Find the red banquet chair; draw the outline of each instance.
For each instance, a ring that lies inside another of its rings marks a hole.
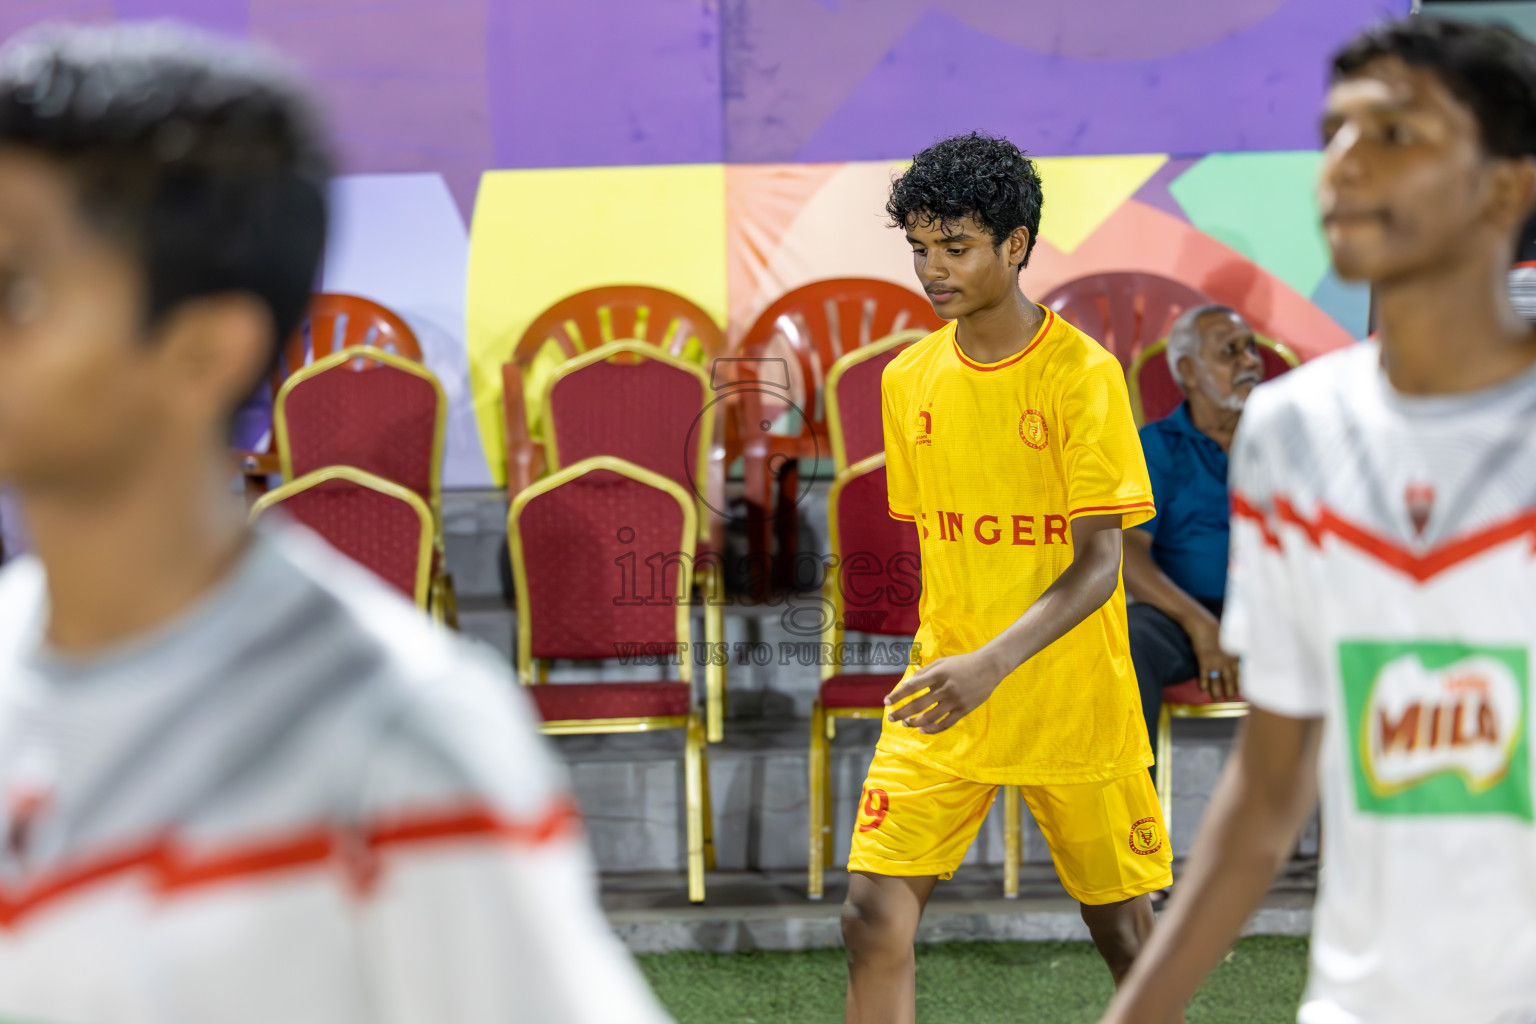
[[[724,337],[712,318],[691,300],[664,289],[641,285],[618,285],[588,289],[566,297],[544,310],[524,332],[502,370],[508,489],[513,495],[545,473],[540,403],[545,385],[559,364],[600,346],[623,340],[641,341],[709,372],[714,360],[725,351]],[[722,431],[713,431],[718,446],[723,481]]]
[[[827,375],[825,392],[831,451],[835,472],[840,472],[849,466],[882,451],[884,447],[881,398],[881,376],[886,366],[903,350],[929,333],[925,328],[899,332],[848,353],[836,361]]]
[[[516,494],[508,515],[508,539],[518,610],[517,670],[542,719],[541,731],[550,735],[599,734],[675,729],[684,731],[687,856],[689,897],[695,903],[705,899],[705,872],[714,863],[704,726],[693,700],[690,601],[694,576],[687,568],[698,535],[696,502],[688,492],[667,478],[612,456],[595,456],[555,472]],[[549,659],[611,660],[622,647],[675,662],[676,681],[638,682],[544,682]]]
[[[703,496],[711,466],[715,417],[709,414],[710,382],[702,368],[645,342],[620,341],[601,346],[560,364],[543,390],[545,461],[549,472],[593,456],[616,456],[673,481],[691,495]],[[714,646],[724,642],[720,521],[698,497],[699,525],[695,563],[699,583],[706,597],[704,609],[706,641]],[[725,668],[711,661],[706,668],[708,740],[715,743],[723,739]]]
[[[1142,349],[1166,337],[1169,327],[1182,311],[1211,301],[1198,291],[1178,281],[1146,272],[1113,272],[1090,275],[1064,283],[1048,293],[1039,301],[1095,340],[1119,359],[1123,367],[1128,367]]]
[[[772,580],[760,580],[758,597],[765,596],[770,586],[786,583],[795,547],[794,501],[798,491],[798,459],[829,457],[830,445],[823,388],[827,373],[842,356],[910,327],[933,331],[944,325],[925,296],[884,280],[851,278],[813,282],[790,291],[771,304],[751,326],[730,366],[733,412],[727,419],[726,462],[742,455],[749,515],[749,554],[762,559],[771,548],[772,527],[777,526],[778,553]],[[774,424],[786,413],[792,414],[787,433],[775,433]]]
[[[1231,718],[1247,716],[1250,706],[1243,700],[1217,701],[1199,688],[1198,680],[1191,680],[1164,688],[1158,727],[1158,759],[1155,769],[1155,785],[1163,813],[1165,834],[1172,836],[1172,718]]]
[[[912,637],[918,630],[921,559],[917,526],[888,515],[885,456],[882,451],[835,475],[828,499],[828,535],[835,572],[828,572],[824,587],[828,616],[824,639],[835,655],[841,652],[847,630],[878,636]],[[883,698],[898,684],[903,672],[845,673],[840,656],[824,660],[820,688],[812,709],[809,760],[809,827],[808,898],[819,901],[824,893],[824,870],[833,863],[831,749],[837,718],[880,719],[884,713]]]
[[[1167,337],[1140,349],[1127,372],[1127,383],[1134,417],[1138,426],[1165,418],[1184,401],[1184,393],[1174,378],[1166,357]],[[1294,351],[1282,343],[1256,336],[1266,381],[1300,365],[1300,360]]]
[[[423,364],[373,345],[337,350],[297,370],[286,379],[274,403],[274,431],[282,473],[289,481],[326,466],[351,465],[406,487],[426,501],[433,517],[435,557],[430,608],[441,621],[455,624],[456,614],[451,580],[444,569],[440,482],[447,402],[439,382]]]
[[[375,347],[418,362],[422,361],[422,352],[417,338],[402,318],[384,306],[363,297],[340,293],[318,293],[312,297],[306,318],[287,341],[271,380],[272,394],[276,395],[290,375],[340,349],[356,347]],[[276,450],[265,452],[239,452],[242,472],[249,478],[264,482],[266,478],[282,471]]]
[[[317,533],[335,549],[366,567],[425,610],[428,600],[434,535],[432,515],[425,501],[411,489],[351,466],[330,466],[310,472],[259,497],[251,511],[253,521],[275,507]]]

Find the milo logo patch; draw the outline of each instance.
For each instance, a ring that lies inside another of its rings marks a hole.
[[[1526,722],[1528,701],[1528,658],[1524,648],[1485,647],[1448,642],[1344,642],[1339,647],[1358,808],[1362,811],[1389,815],[1460,814],[1505,814],[1533,820]]]

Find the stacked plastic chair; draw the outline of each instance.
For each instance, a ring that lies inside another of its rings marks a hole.
[[[769,306],[754,322],[731,361],[733,414],[727,420],[726,460],[742,457],[749,516],[749,554],[761,559],[776,547],[772,577],[761,581],[758,596],[763,598],[772,587],[787,585],[796,546],[794,505],[799,491],[798,460],[831,457],[832,450],[824,388],[829,371],[844,355],[911,328],[930,332],[944,325],[925,296],[885,280],[848,278],[814,282],[788,292]]]

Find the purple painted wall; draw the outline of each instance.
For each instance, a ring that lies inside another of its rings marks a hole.
[[[491,168],[874,159],[905,156],[943,134],[977,126],[1005,133],[1041,155],[1145,152],[1190,153],[1311,147],[1326,54],[1364,24],[1408,9],[1410,0],[1009,0],[456,0],[0,0],[0,34],[43,20],[172,17],[272,44],[314,77],[328,100],[347,172],[360,173],[435,171],[443,175],[463,211],[469,211],[480,172]]]
[[[700,0],[556,0],[491,0],[486,46],[491,113],[498,167],[507,168],[720,162],[723,158],[718,7]]]
[[[1233,31],[1212,40],[1211,26],[1195,19],[1179,33],[1169,4],[1139,4],[1163,22],[1143,40],[1121,38],[1117,47],[1078,46],[1079,56],[1047,31],[1034,46],[1010,37],[998,12],[987,26],[934,6],[922,11],[871,69],[828,69],[822,101],[837,87],[844,98],[821,120],[788,121],[770,137],[760,110],[783,92],[767,80],[731,106],[731,159],[823,161],[903,157],[958,129],[981,128],[1002,132],[1029,151],[1050,155],[1162,152],[1175,154],[1315,148],[1327,57],[1344,40],[1391,5],[1378,0],[1229,0],[1221,5],[1182,4],[1209,10],[1211,23],[1226,17]],[[1083,45],[1094,41],[1086,25],[1102,4],[1057,2],[1063,31],[1073,27]],[[785,0],[757,0],[781,13]],[[1119,0],[1103,0],[1102,7],[1121,7]]]

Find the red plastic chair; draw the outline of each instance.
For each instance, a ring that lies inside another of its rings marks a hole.
[[[768,307],[748,331],[730,368],[733,410],[727,421],[726,463],[742,455],[749,520],[749,554],[759,559],[770,550],[770,526],[776,526],[778,551],[771,584],[785,585],[795,552],[794,502],[798,491],[798,459],[830,457],[831,448],[823,397],[823,383],[831,366],[848,353],[911,327],[933,331],[944,325],[925,296],[884,280],[849,278],[814,282],[788,292]],[[774,433],[773,424],[787,411],[795,418],[787,433]],[[769,581],[762,580],[758,596],[765,596]]]
[[[1111,272],[1091,275],[1065,283],[1047,293],[1040,302],[1099,343],[1119,359],[1123,367],[1128,367],[1142,349],[1165,337],[1174,320],[1185,310],[1211,301],[1198,291],[1175,280],[1144,272]]]
[[[434,533],[432,515],[425,501],[415,491],[351,466],[330,466],[307,474],[259,497],[252,510],[253,519],[276,507],[323,537],[332,547],[367,568],[425,610],[428,602]]]
[[[542,718],[542,732],[559,735],[680,729],[685,732],[685,787],[687,814],[689,898],[696,903],[704,899],[705,869],[714,866],[703,721],[693,703],[690,604],[693,574],[688,568],[697,535],[696,503],[691,495],[669,479],[616,458],[598,455],[560,470],[517,494],[508,515],[509,544],[518,610],[517,670]],[[641,657],[659,655],[664,666],[675,658],[676,682],[543,682],[548,659],[612,660],[625,648]]]
[[[1184,392],[1175,381],[1166,357],[1167,338],[1163,338],[1141,349],[1127,371],[1127,381],[1134,418],[1138,426],[1165,418],[1184,401]],[[1269,380],[1299,365],[1300,359],[1292,349],[1282,343],[1256,336],[1264,372],[1264,379]]]
[[[843,650],[845,630],[880,636],[911,637],[918,631],[921,561],[918,532],[914,523],[892,519],[888,513],[885,457],[882,451],[835,475],[828,500],[828,534],[836,572],[829,572],[824,589],[829,614],[824,639],[835,653]],[[820,900],[824,891],[824,871],[832,863],[832,793],[830,750],[837,718],[879,719],[884,713],[883,699],[898,683],[903,672],[848,673],[835,657],[822,664],[822,682],[812,710],[809,761],[810,797],[808,899]]]
[[[285,345],[271,380],[272,394],[276,396],[289,376],[339,350],[355,347],[374,347],[418,362],[422,361],[422,352],[417,338],[404,320],[384,306],[363,297],[339,293],[318,293],[312,297],[307,316]],[[239,452],[242,471],[254,482],[256,490],[264,489],[265,478],[281,471],[277,452]]]
[[[720,504],[701,500],[705,492],[723,494],[722,462],[710,460],[716,416],[709,415],[710,380],[698,366],[644,342],[624,341],[609,343],[562,363],[545,386],[540,404],[544,412],[544,451],[549,472],[599,454],[617,457],[669,479],[698,500],[700,530],[697,547],[700,586],[718,599],[705,604],[706,642],[724,643],[723,609],[718,597],[724,574],[717,556],[723,540],[720,517],[710,512]],[[723,740],[724,666],[709,663],[706,672],[711,714],[706,724],[709,742]]]
[[[274,404],[274,432],[283,476],[290,481],[323,467],[338,465],[353,466],[408,488],[427,502],[433,518],[436,555],[432,608],[444,622],[454,623],[456,615],[451,581],[444,570],[440,486],[447,402],[439,381],[423,364],[374,346],[335,351],[295,371],[284,383]]]
[[[540,402],[545,382],[539,370],[552,371],[560,362],[614,341],[631,340],[642,341],[710,372],[714,360],[724,352],[725,342],[718,325],[699,306],[684,297],[661,288],[639,285],[618,285],[589,289],[563,298],[540,314],[519,339],[510,360],[503,365],[503,406],[506,440],[508,493],[515,494],[544,474]],[[718,442],[722,437],[720,429],[713,433]]]
[[[832,367],[828,374],[825,389],[829,432],[835,473],[884,450],[881,377],[886,366],[907,347],[926,336],[928,332],[920,328],[900,332],[844,355]]]

